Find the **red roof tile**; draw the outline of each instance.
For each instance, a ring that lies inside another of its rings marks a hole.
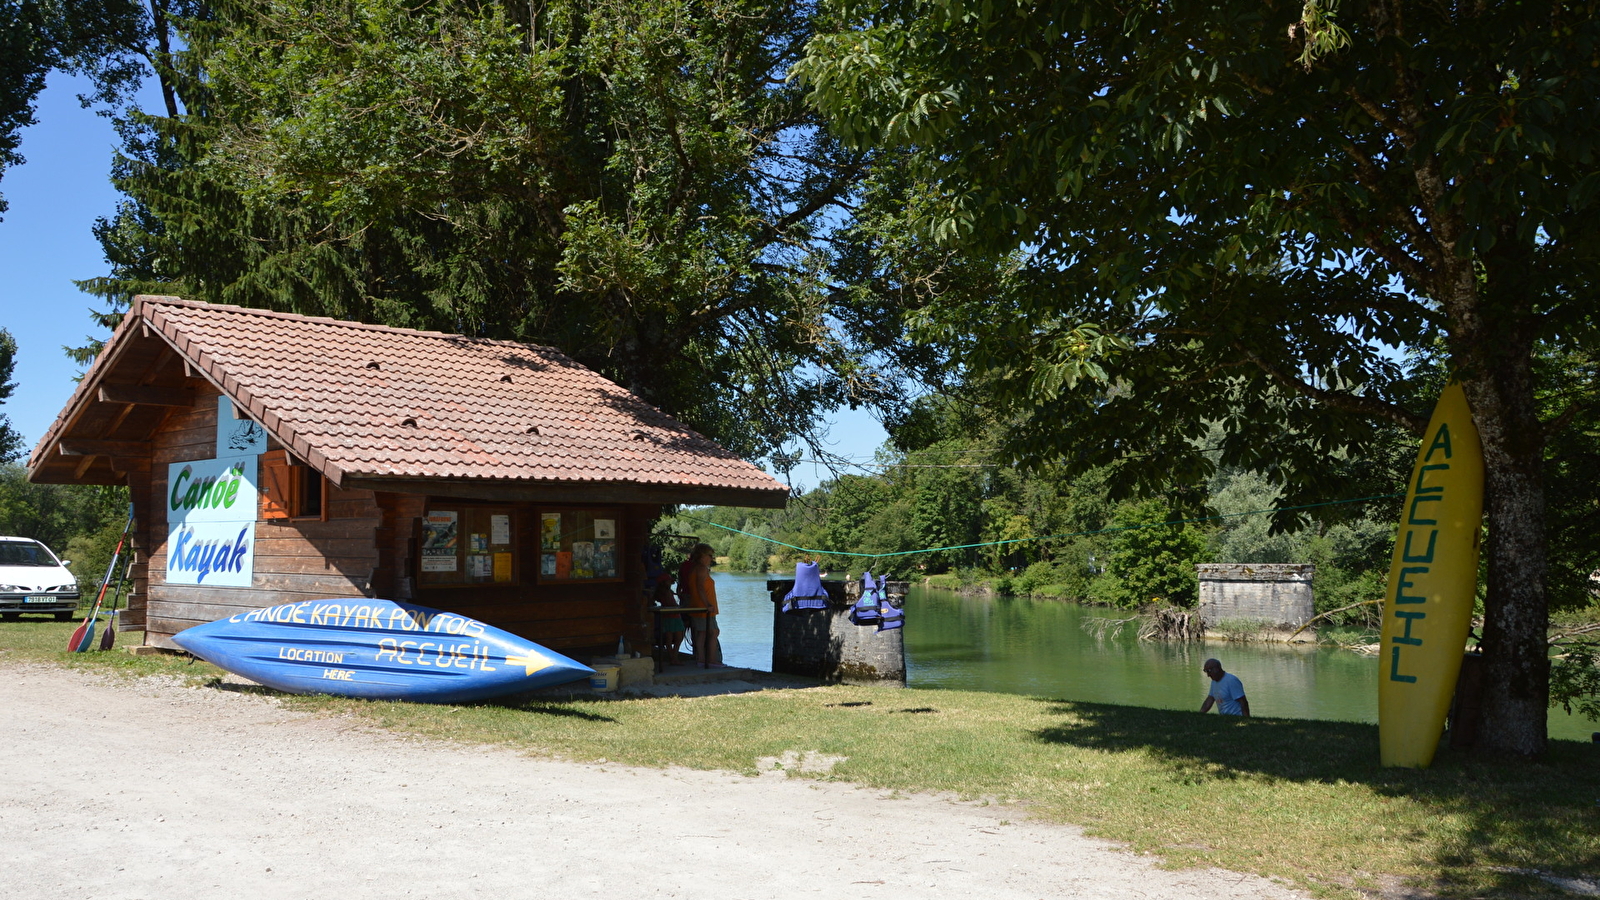
[[[597,482],[781,492],[788,489],[764,472],[556,350],[545,347],[157,297],[141,297],[130,315],[144,320],[281,442],[339,484],[348,477],[546,482]]]

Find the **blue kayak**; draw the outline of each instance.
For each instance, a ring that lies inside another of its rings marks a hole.
[[[182,631],[172,638],[180,647],[205,661],[261,684],[290,693],[323,693],[361,698],[443,703],[465,702],[571,682],[594,674],[590,667],[483,622],[453,613],[386,600],[358,598],[305,601],[256,609]]]

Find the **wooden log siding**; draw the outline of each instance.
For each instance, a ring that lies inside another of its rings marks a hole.
[[[139,558],[134,604],[126,621],[145,630],[147,644],[176,649],[170,637],[183,629],[254,608],[304,600],[372,596],[418,603],[473,617],[558,650],[611,650],[621,635],[637,648],[649,647],[652,625],[643,595],[643,567],[639,552],[661,507],[651,504],[621,505],[623,556],[620,583],[537,585],[538,560],[537,505],[526,502],[495,504],[520,510],[518,561],[524,580],[516,586],[481,585],[418,589],[416,583],[420,519],[433,504],[457,507],[488,502],[439,497],[432,504],[426,495],[328,487],[325,502],[328,520],[265,518],[258,512],[253,578],[251,588],[166,584],[167,526],[166,515],[167,465],[215,457],[217,390],[193,379],[194,407],[172,408],[153,439],[150,472],[130,475],[139,525],[138,544],[150,550]],[[281,449],[273,440],[268,452]]]
[[[170,637],[183,629],[254,608],[304,600],[372,596],[371,584],[380,558],[374,540],[383,514],[371,492],[329,489],[329,520],[263,520],[258,517],[254,530],[256,543],[254,574],[251,588],[169,584],[165,582],[168,525],[165,514],[168,464],[215,457],[217,391],[205,384],[195,386],[195,407],[173,410],[153,441],[153,464],[144,489],[136,492],[145,502],[135,505],[150,552],[146,559],[144,604],[133,616],[142,615],[147,644],[176,649]]]
[[[639,552],[648,537],[648,529],[661,511],[657,505],[628,505],[617,508],[622,527],[621,581],[538,585],[537,504],[513,503],[500,505],[519,511],[521,524],[516,550],[523,583],[511,586],[482,585],[414,588],[410,601],[467,615],[557,650],[613,651],[619,635],[642,652],[650,646],[654,626],[643,596],[644,567]],[[416,576],[417,536],[420,519],[430,506],[457,508],[476,504],[453,498],[427,498],[416,495],[380,493],[376,501],[385,513],[385,523],[378,529],[380,548],[379,585],[398,574],[414,587]]]

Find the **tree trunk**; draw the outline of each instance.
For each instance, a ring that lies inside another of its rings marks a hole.
[[[1548,613],[1546,589],[1547,548],[1543,472],[1544,437],[1534,390],[1532,315],[1496,315],[1454,348],[1470,361],[1461,369],[1462,380],[1482,441],[1485,470],[1485,507],[1488,529],[1486,550],[1488,574],[1484,632],[1484,689],[1479,748],[1486,752],[1536,757],[1546,748],[1549,664],[1547,645]]]

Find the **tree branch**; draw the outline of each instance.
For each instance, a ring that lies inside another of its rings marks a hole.
[[[1235,342],[1234,347],[1264,372],[1284,387],[1335,409],[1390,421],[1418,436],[1424,434],[1428,420],[1396,405],[1372,398],[1319,388],[1269,362],[1242,343]]]

